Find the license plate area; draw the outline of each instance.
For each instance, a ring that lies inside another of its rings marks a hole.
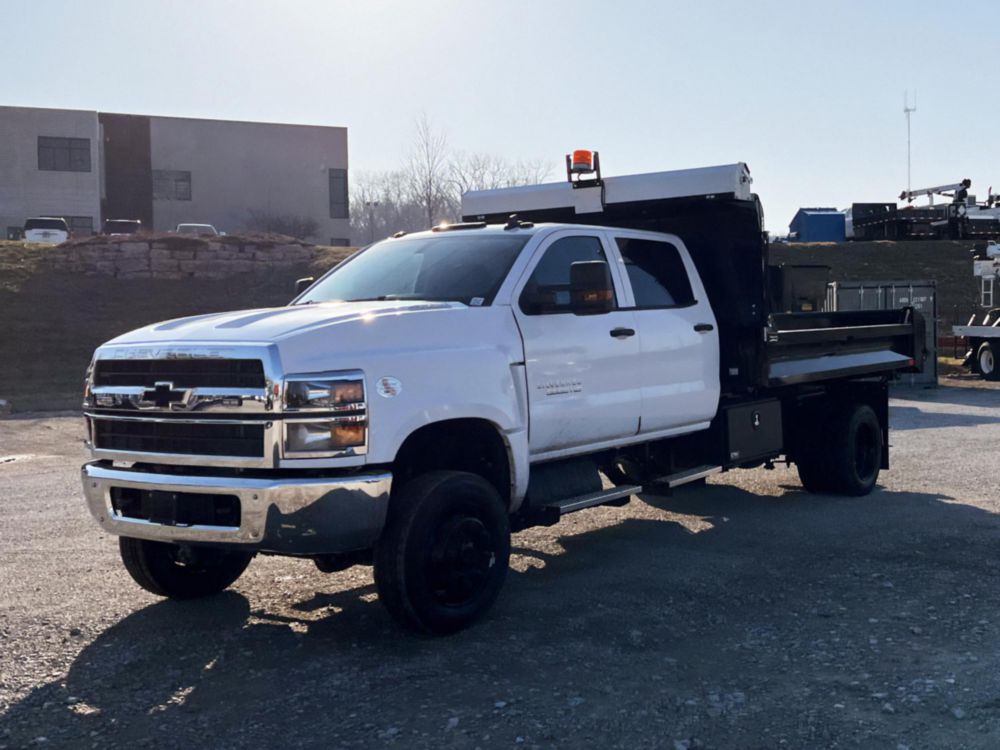
[[[168,526],[208,526],[233,529],[240,527],[241,515],[241,504],[238,496],[225,494],[143,489],[131,487],[112,487],[110,491],[112,508],[118,516],[127,519],[138,520]]]

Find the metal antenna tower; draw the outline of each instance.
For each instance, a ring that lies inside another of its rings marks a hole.
[[[914,89],[912,108],[909,103],[909,97],[908,92],[904,91],[904,107],[903,111],[905,115],[907,124],[907,192],[911,192],[911,114],[916,112],[916,93]]]

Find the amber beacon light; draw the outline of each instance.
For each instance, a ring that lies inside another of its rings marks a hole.
[[[575,187],[594,187],[603,185],[601,177],[600,157],[599,152],[585,149],[578,149],[566,155],[567,180]]]
[[[588,150],[576,150],[572,152],[571,171],[578,174],[588,174],[594,172],[594,160],[595,152]]]

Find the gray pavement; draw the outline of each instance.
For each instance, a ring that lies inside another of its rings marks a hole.
[[[66,416],[0,420],[0,747],[127,747],[668,748],[995,748],[1000,746],[1000,515],[1000,388],[945,387],[899,391],[892,403],[892,468],[873,496],[857,499],[805,495],[792,469],[736,471],[668,498],[646,496],[625,507],[585,510],[557,526],[516,534],[514,569],[495,609],[483,624],[448,639],[420,639],[398,630],[377,603],[368,567],[325,576],[309,562],[259,557],[230,592],[206,601],[166,603],[138,589],[120,566],[115,541],[101,534],[83,506],[77,467],[85,458],[79,417]]]

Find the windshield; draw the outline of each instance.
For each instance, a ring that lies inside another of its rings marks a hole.
[[[457,301],[476,306],[490,304],[516,257],[530,237],[524,235],[472,234],[467,231],[418,238],[391,240],[378,243],[359,253],[322,279],[299,300],[297,304],[328,301],[395,300],[418,300]]]
[[[27,220],[24,227],[24,231],[37,230],[51,230],[68,231],[66,223],[63,219],[53,218],[34,218]]]

